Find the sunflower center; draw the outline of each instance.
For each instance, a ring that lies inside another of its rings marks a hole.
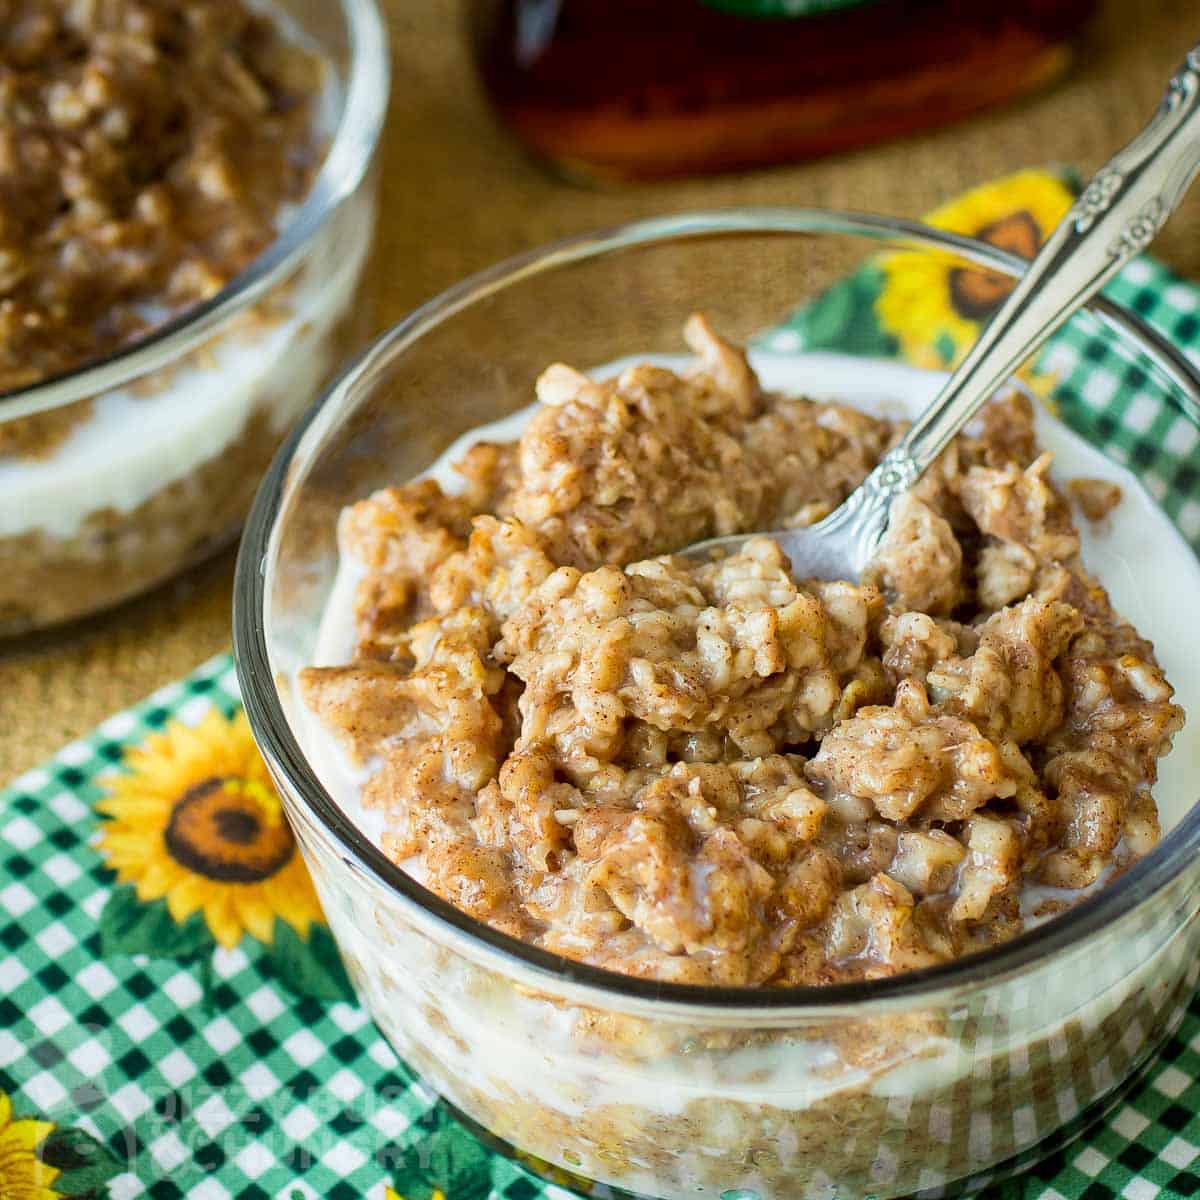
[[[176,801],[164,833],[165,848],[178,863],[190,871],[222,883],[255,883],[270,877],[287,864],[294,852],[294,841],[289,827],[275,812],[265,809],[254,788],[237,778],[214,776],[193,786]]]
[[[949,285],[952,304],[959,315],[969,320],[980,321],[991,315],[1016,285],[1012,279],[992,272],[971,268],[955,268],[950,271]],[[1005,250],[1031,258],[1037,253],[1042,241],[1041,231],[1031,212],[1021,210],[989,224],[978,230],[974,236]]]
[[[222,839],[238,845],[251,845],[261,833],[262,823],[256,816],[241,810],[225,808],[219,810],[214,814],[216,826]]]

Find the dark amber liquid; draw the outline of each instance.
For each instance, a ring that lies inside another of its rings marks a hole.
[[[883,0],[817,17],[760,19],[723,13],[697,0],[472,0],[475,53],[486,88],[501,116],[535,153],[572,172],[603,178],[641,179],[726,170],[808,158],[878,141],[966,116],[1043,85],[1063,73],[1072,59],[1071,39],[1095,9],[1095,0]]]

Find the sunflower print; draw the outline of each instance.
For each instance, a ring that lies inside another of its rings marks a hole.
[[[14,1117],[11,1100],[6,1093],[0,1090],[0,1198],[16,1200],[56,1200],[61,1194],[53,1186],[60,1172],[40,1158],[39,1149],[55,1128],[52,1123],[29,1118],[19,1119]]]
[[[1014,287],[1012,281],[989,271],[962,266],[951,258],[924,251],[901,251],[879,257],[884,280],[874,308],[881,327],[896,340],[902,357],[917,366],[940,369],[956,366],[977,338],[981,327]],[[1074,193],[1063,179],[1044,171],[1026,170],[974,189],[925,216],[930,225],[983,240],[1010,251],[1032,258],[1072,205]]]
[[[125,755],[125,772],[117,777],[97,810],[107,818],[98,845],[121,884],[133,885],[139,902],[164,901],[171,920],[180,927],[198,913],[219,946],[232,949],[247,934],[264,944],[272,943],[278,921],[287,922],[302,940],[322,915],[317,897],[243,712],[229,719],[214,709],[194,728],[175,721]]]

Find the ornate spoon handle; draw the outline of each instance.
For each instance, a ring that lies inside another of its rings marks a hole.
[[[905,437],[881,462],[860,490],[867,493],[851,520],[861,528],[859,545],[869,558],[884,532],[891,501],[915,482],[1005,380],[1070,316],[1154,239],[1200,169],[1200,49],[1198,45],[1172,80],[1160,107],[1146,128],[1101,169],[1031,263],[1028,270],[929,409],[914,424]]]

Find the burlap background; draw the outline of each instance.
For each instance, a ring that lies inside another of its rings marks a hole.
[[[460,35],[457,0],[385,0],[390,14],[394,69],[392,108],[384,152],[383,211],[372,283],[380,327],[464,274],[509,254],[563,234],[654,212],[740,204],[798,204],[846,207],[915,216],[972,183],[1027,165],[1064,162],[1089,171],[1137,129],[1157,102],[1167,77],[1200,33],[1200,0],[1110,0],[1084,45],[1079,65],[1066,82],[1023,103],[956,127],[815,164],[729,178],[608,191],[586,191],[560,182],[529,162],[497,128],[474,87]],[[0,785],[94,723],[228,647],[232,554],[177,583],[85,626],[0,649]],[[1200,277],[1200,196],[1197,192],[1171,224],[1154,250],[1179,270]]]

